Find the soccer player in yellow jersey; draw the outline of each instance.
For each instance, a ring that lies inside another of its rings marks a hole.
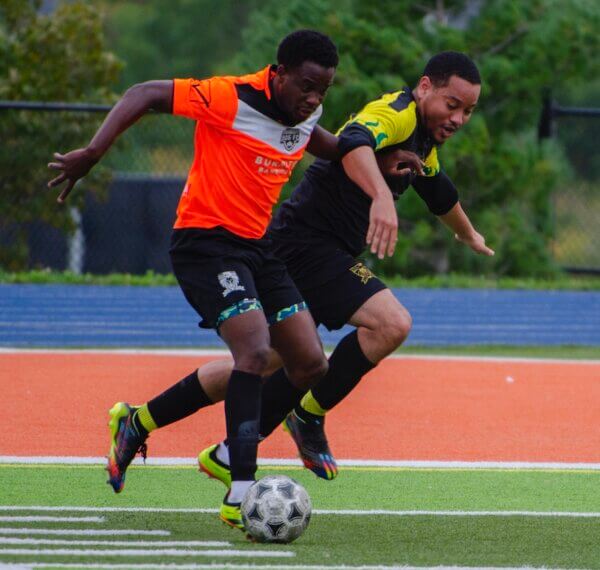
[[[493,255],[484,238],[474,228],[460,205],[456,188],[440,166],[437,150],[469,121],[478,101],[481,87],[480,75],[474,62],[461,52],[443,52],[430,59],[415,89],[406,87],[370,102],[338,131],[340,158],[332,161],[318,159],[307,171],[292,195],[277,212],[268,230],[276,253],[285,263],[316,321],[330,329],[338,329],[348,323],[357,328],[339,342],[330,358],[328,374],[306,394],[292,387],[282,371],[268,379],[263,392],[260,432],[266,438],[282,420],[295,442],[305,466],[324,479],[333,479],[339,470],[325,438],[324,419],[326,412],[338,404],[356,385],[362,377],[406,340],[412,325],[410,314],[384,284],[356,258],[367,249],[382,258],[393,253],[397,237],[398,225],[394,201],[411,185],[434,214],[455,233],[457,239],[479,254]],[[228,448],[225,442],[202,451],[199,460],[203,470],[227,483]],[[219,372],[220,363],[199,370],[200,380],[218,387],[227,373]]]

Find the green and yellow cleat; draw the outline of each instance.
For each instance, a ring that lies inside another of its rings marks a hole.
[[[126,470],[139,450],[145,461],[147,452],[147,447],[145,442],[147,435],[140,435],[133,422],[133,416],[137,409],[123,402],[118,402],[109,410],[109,423],[111,443],[106,470],[110,476],[107,483],[111,485],[116,494],[121,492],[124,486]]]
[[[219,444],[214,444],[199,453],[198,458],[199,469],[210,477],[218,480],[224,484],[229,490],[231,486],[231,472],[229,466],[221,462],[217,457],[216,452]],[[239,506],[238,508],[238,515],[239,513]]]
[[[221,506],[219,516],[222,521],[230,527],[239,529],[245,532],[245,527],[242,518],[240,507],[240,503],[228,503],[227,499],[230,493],[228,492],[225,497]]]

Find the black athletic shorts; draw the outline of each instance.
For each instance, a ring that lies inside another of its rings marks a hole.
[[[334,244],[328,242],[306,245],[288,242],[273,236],[273,252],[285,263],[290,275],[305,301],[317,325],[322,324],[330,330],[338,329],[345,325],[356,311],[370,298],[377,293],[387,288],[362,262]]]
[[[306,308],[300,293],[289,275],[283,262],[272,253],[269,239],[244,239],[222,228],[206,230],[193,228],[175,229],[172,234],[170,253],[174,273],[187,300],[202,318],[199,326],[203,328],[218,328],[226,319],[251,310],[263,310],[270,325]]]

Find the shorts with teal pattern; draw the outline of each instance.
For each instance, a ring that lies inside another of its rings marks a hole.
[[[216,323],[217,329],[224,322],[230,318],[254,310],[264,310],[259,300],[255,299],[243,299],[221,312]],[[308,308],[305,302],[300,302],[280,310],[276,313],[267,317],[268,324],[271,325],[281,322],[290,317]]]

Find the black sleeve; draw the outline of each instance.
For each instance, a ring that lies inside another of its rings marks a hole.
[[[374,149],[376,148],[376,142],[372,133],[365,127],[357,123],[350,123],[338,136],[338,149],[343,157],[351,151],[361,146],[369,146]]]
[[[458,193],[456,188],[448,176],[441,170],[436,176],[430,177],[420,176],[416,177],[412,184],[415,190],[427,205],[431,213],[438,216],[446,214],[453,208],[458,201]]]

